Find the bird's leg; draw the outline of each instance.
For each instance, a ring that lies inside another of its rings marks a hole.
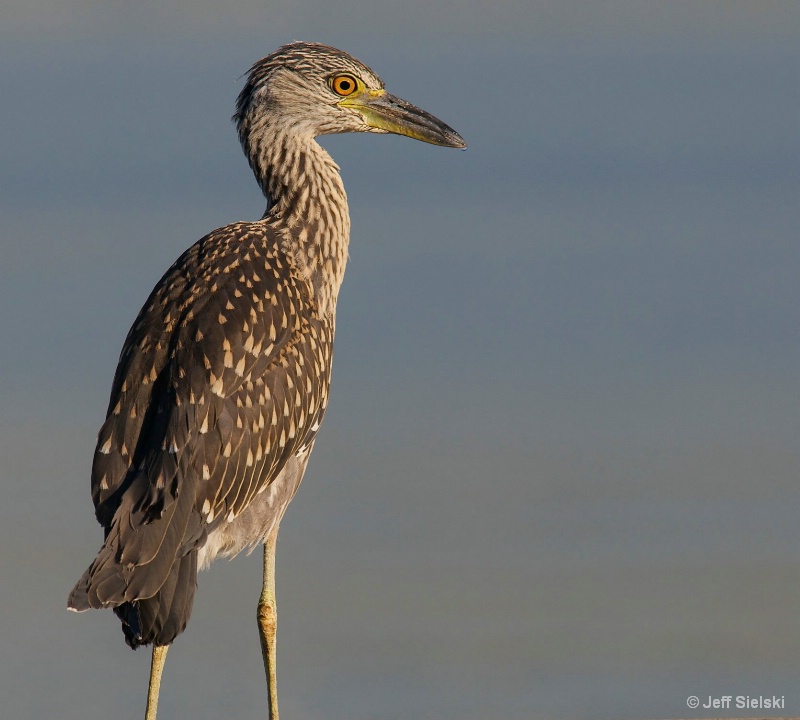
[[[277,614],[275,588],[275,552],[278,530],[277,522],[264,543],[263,585],[258,607],[258,620],[263,658],[268,688],[269,720],[279,720],[277,696],[276,665],[276,644]]]
[[[152,653],[151,668],[148,692],[145,720],[156,720],[158,702],[161,678],[169,645],[158,645],[154,644]]]

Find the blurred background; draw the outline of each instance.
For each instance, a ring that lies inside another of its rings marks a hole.
[[[784,710],[724,710],[724,715],[800,715],[800,379],[800,4],[791,2],[591,2],[512,0],[90,2],[86,0],[5,0],[0,15],[0,479],[0,691],[4,718],[141,718],[144,711],[149,651],[131,653],[111,612],[66,613],[66,596],[101,544],[88,492],[91,458],[121,344],[149,290],[184,248],[218,225],[260,217],[265,206],[229,123],[242,75],[254,61],[291,39],[317,40],[345,49],[372,66],[395,93],[439,116],[465,136],[468,152],[448,151],[392,136],[342,136],[321,141],[341,166],[353,216],[350,261],[340,301],[332,402],[304,483],[282,526],[278,555],[280,704],[288,720],[338,720],[712,717],[721,711],[686,708],[686,696],[784,695]],[[265,693],[255,618],[261,571],[258,552],[202,573],[192,622],[169,654],[160,708],[163,718],[263,718]]]

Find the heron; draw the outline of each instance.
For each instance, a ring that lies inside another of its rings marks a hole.
[[[258,61],[250,69],[233,117],[244,153],[266,199],[266,210],[258,222],[236,222],[211,232],[185,251],[156,284],[127,334],[113,380],[106,418],[99,431],[91,472],[91,492],[96,518],[105,531],[102,548],[69,595],[70,610],[111,608],[121,622],[126,642],[132,648],[153,645],[145,720],[155,720],[162,674],[169,646],[185,628],[191,614],[198,573],[218,557],[230,557],[263,544],[263,585],[256,610],[266,679],[269,720],[277,720],[275,554],[279,524],[304,475],[328,403],[337,301],[348,255],[350,223],[347,200],[338,166],[314,138],[326,134],[350,132],[393,133],[444,147],[467,147],[457,132],[431,114],[387,92],[380,76],[349,54],[319,43],[293,42]]]

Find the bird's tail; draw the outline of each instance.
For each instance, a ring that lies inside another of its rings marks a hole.
[[[126,640],[132,648],[151,643],[162,645],[170,643],[185,628],[191,612],[196,585],[198,538],[197,528],[199,517],[193,507],[194,496],[188,492],[178,493],[159,516],[144,522],[135,504],[138,493],[133,483],[115,514],[104,544],[98,555],[70,593],[67,606],[74,611],[111,607],[121,620]],[[189,535],[195,542],[186,542]]]
[[[152,598],[125,603],[114,609],[115,614],[120,618],[126,642],[132,649],[149,644],[166,645],[172,642],[185,628],[191,614],[196,586],[197,564],[197,550],[193,550],[173,564],[169,577],[159,591]]]

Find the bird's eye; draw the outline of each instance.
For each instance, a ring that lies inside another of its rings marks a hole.
[[[330,83],[331,87],[335,93],[343,97],[351,95],[358,87],[356,79],[351,75],[343,74],[333,77]]]

